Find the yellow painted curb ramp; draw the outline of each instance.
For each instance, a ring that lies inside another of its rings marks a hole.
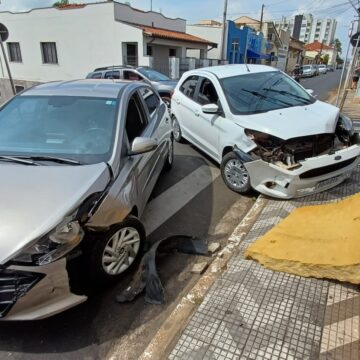
[[[245,258],[255,260],[264,266],[270,269],[308,277],[335,279],[360,285],[360,193],[343,200],[335,203],[312,206],[308,206],[296,209],[286,218],[248,248],[245,253]]]

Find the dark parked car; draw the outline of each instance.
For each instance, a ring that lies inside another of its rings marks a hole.
[[[165,104],[169,107],[171,102],[171,97],[176,86],[177,81],[171,79],[167,76],[157,71],[147,67],[137,67],[137,68],[129,66],[111,66],[107,67],[103,67],[95,69],[95,70],[87,75],[87,78],[98,79],[120,79],[138,81],[143,81],[148,83],[152,85],[158,92]]]

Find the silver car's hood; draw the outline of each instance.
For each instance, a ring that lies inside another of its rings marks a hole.
[[[296,137],[306,136],[327,133],[334,133],[340,110],[336,107],[320,101],[316,101],[315,103],[303,106],[298,106],[280,109],[258,114],[248,115],[243,115],[235,116],[235,122],[242,127],[255,130],[269,134],[285,140]]]
[[[4,263],[33,241],[44,235],[51,230],[70,212],[75,210],[87,196],[95,192],[104,190],[110,178],[106,163],[101,163],[93,165],[75,166],[35,166],[8,164],[0,163],[0,200],[0,264]]]

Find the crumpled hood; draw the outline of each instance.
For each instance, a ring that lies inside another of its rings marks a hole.
[[[0,200],[0,265],[9,260],[17,253],[33,241],[46,234],[62,221],[69,212],[73,211],[92,193],[104,190],[110,178],[106,163],[78,166],[40,166],[20,165],[0,163]]]
[[[258,114],[248,115],[242,115],[234,116],[235,122],[242,127],[255,130],[269,134],[285,140],[292,138],[297,137],[327,133],[334,133],[339,113],[339,109],[332,105],[317,100],[315,103],[302,106],[298,106],[280,109]]]

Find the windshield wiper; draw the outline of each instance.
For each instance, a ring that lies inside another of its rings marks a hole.
[[[306,98],[292,93],[284,90],[278,90],[267,88],[262,89],[264,90],[279,93],[285,95],[289,95],[297,99],[302,100],[306,102],[306,104],[309,104],[313,102],[309,99],[306,99]]]
[[[277,104],[280,102],[288,106],[292,106],[293,105],[289,103],[279,99],[270,97],[266,95],[260,93],[256,91],[252,91],[242,88],[241,90],[245,91],[246,92],[250,93],[253,95],[261,98],[268,101],[269,102],[273,102],[271,103]]]
[[[29,161],[33,160],[34,161],[47,161],[59,163],[63,164],[76,165],[82,165],[82,163],[76,160],[72,159],[65,158],[52,156],[40,155],[35,155],[31,156],[19,156],[15,158],[18,159]]]
[[[12,162],[27,165],[33,165],[37,166],[40,165],[30,159],[21,158],[14,156],[0,155],[0,161],[3,160],[7,162]]]

